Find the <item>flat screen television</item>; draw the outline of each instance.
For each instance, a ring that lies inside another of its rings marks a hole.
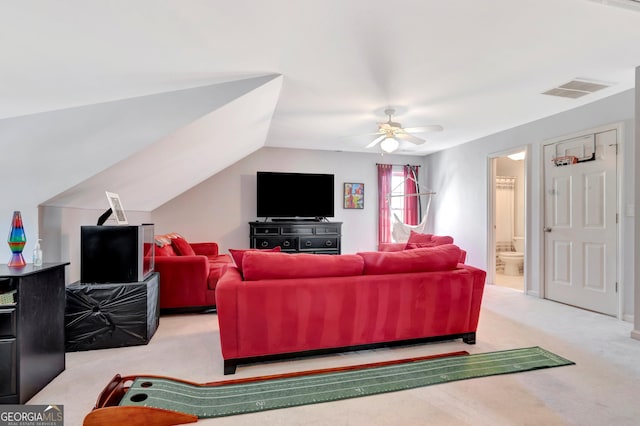
[[[334,216],[334,174],[326,174],[268,172],[258,171],[256,180],[257,186],[257,216],[267,218],[296,219],[318,219]]]

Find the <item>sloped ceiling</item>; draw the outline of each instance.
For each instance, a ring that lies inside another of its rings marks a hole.
[[[634,70],[640,63],[640,12],[590,0],[540,0],[533,2],[506,0],[461,0],[446,2],[402,0],[327,0],[320,2],[238,0],[223,2],[199,0],[69,1],[61,2],[29,0],[3,3],[0,19],[0,46],[4,60],[0,72],[0,167],[7,176],[15,177],[29,191],[15,192],[16,181],[1,179],[0,190],[11,195],[14,208],[42,204],[85,207],[104,206],[103,190],[119,192],[127,209],[153,209],[261,146],[364,152],[388,105],[397,110],[396,120],[409,127],[440,123],[443,132],[419,135],[428,141],[419,147],[404,142],[398,154],[424,155],[580,106],[634,88]],[[608,83],[608,88],[574,100],[540,94],[578,77]]]
[[[189,110],[192,122],[174,131],[167,132],[166,126],[161,126],[166,133],[155,137],[146,136],[147,146],[49,200],[45,204],[78,207],[95,207],[105,205],[104,190],[117,191],[128,209],[151,211],[233,163],[263,146],[280,91],[282,78],[278,76],[269,76],[146,97],[135,100],[117,102],[119,112],[126,115],[140,111],[140,102],[155,104],[151,110],[175,109],[184,115]],[[154,127],[165,120],[165,116],[172,116],[165,111],[163,115],[151,117],[147,124],[138,119],[134,122],[143,126],[130,126],[124,133],[128,139],[131,135],[145,134],[147,127]],[[203,116],[202,111],[210,111]]]
[[[264,145],[270,122],[280,94],[282,76],[268,75],[194,88],[0,120],[0,136],[5,154],[0,161],[3,172],[15,179],[0,179],[0,192],[10,195],[12,206],[44,205],[100,209],[106,206],[105,189],[119,193],[127,209],[150,211]]]

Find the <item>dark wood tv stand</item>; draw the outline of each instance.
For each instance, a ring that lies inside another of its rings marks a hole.
[[[267,249],[280,246],[282,251],[289,252],[326,254],[341,254],[341,222],[301,221],[254,222],[249,222],[250,228],[250,248]]]

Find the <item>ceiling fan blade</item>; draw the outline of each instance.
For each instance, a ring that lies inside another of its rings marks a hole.
[[[381,141],[387,136],[385,135],[381,135],[366,146],[366,148],[370,148],[374,146]]]
[[[438,132],[443,130],[443,127],[440,125],[429,125],[425,126],[407,128],[404,128],[405,132],[416,133]]]
[[[401,132],[396,133],[396,138],[402,140],[419,145],[425,143],[425,140],[422,139],[407,133]]]

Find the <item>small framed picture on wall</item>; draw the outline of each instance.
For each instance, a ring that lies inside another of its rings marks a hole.
[[[343,209],[364,209],[364,183],[344,183],[344,194]]]

